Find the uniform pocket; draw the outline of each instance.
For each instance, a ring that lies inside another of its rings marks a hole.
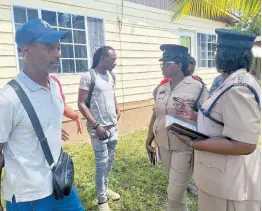
[[[225,155],[221,155],[212,153],[204,152],[196,152],[195,155],[195,162],[197,162],[201,165],[202,165],[207,168],[211,169],[215,169],[221,172],[225,172],[226,170],[227,160],[227,156]]]
[[[176,171],[179,172],[183,173],[190,172],[192,163],[192,152],[174,152],[172,153],[171,164],[171,168]]]
[[[166,99],[167,93],[162,93],[164,94],[159,94],[156,99],[156,102],[154,108],[165,107],[165,104],[167,100]]]

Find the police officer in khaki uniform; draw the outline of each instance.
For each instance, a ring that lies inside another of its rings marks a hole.
[[[153,113],[149,127],[149,131],[146,143],[147,152],[153,152],[154,150],[151,145],[154,139],[158,146],[159,146],[160,158],[165,168],[167,169],[169,181],[168,190],[168,211],[187,211],[186,198],[187,200],[186,193],[187,185],[191,178],[191,171],[192,149],[179,141],[176,137],[165,129],[165,116],[170,115],[178,118],[183,111],[183,102],[189,104],[192,109],[200,94],[202,86],[201,82],[192,78],[189,74],[187,69],[188,65],[188,49],[185,47],[177,45],[163,45],[159,48],[163,51],[163,58],[159,60],[162,61],[161,67],[164,77],[172,79],[169,82],[158,88],[155,104],[153,108]],[[205,88],[199,99],[200,104],[208,98],[208,93]],[[188,121],[195,125],[195,121],[189,120]]]
[[[194,179],[199,189],[199,211],[261,211],[261,168],[260,153],[256,147],[258,141],[261,128],[260,95],[260,86],[254,78],[248,71],[251,65],[252,59],[252,54],[251,50],[255,37],[241,34],[223,29],[217,29],[218,38],[218,42],[216,58],[217,68],[223,70],[222,74],[225,80],[223,84],[217,89],[203,105],[198,114],[198,130],[212,137],[206,140],[198,140],[192,141],[187,136],[175,135],[182,141],[189,146],[191,145],[195,151]],[[195,114],[191,113],[192,120]]]

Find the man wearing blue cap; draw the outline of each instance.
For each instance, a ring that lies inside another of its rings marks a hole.
[[[53,193],[54,188],[53,183],[53,175],[50,167],[47,162],[39,141],[27,113],[13,88],[8,83],[0,92],[0,151],[3,151],[5,164],[5,174],[3,186],[3,197],[6,201],[6,207],[7,211],[38,211],[43,210],[62,211],[82,211],[84,210],[74,187],[69,195],[62,200],[55,200]],[[59,39],[65,38],[66,32],[56,31],[46,22],[42,20],[36,19],[24,24],[21,28],[17,30],[15,39],[19,49],[22,53],[25,59],[25,69],[19,73],[14,80],[20,85],[28,97],[37,115],[45,135],[55,163],[57,163],[60,153],[61,145],[62,118],[64,110],[64,106],[57,82],[48,75],[51,73],[57,72],[59,67],[60,52]],[[0,157],[3,161],[2,153]],[[0,211],[4,209],[1,206]]]

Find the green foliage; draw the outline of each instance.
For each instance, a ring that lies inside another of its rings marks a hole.
[[[169,1],[167,2],[171,2],[172,8],[172,20],[181,18],[184,16],[189,15],[212,20],[228,22],[229,18],[235,17],[236,21],[239,17],[239,22],[234,28],[234,30],[250,34],[260,35],[261,25],[261,11],[260,13],[261,5],[261,0],[173,0]]]
[[[236,24],[232,29],[232,30],[240,32],[244,34],[250,34],[258,36],[261,36],[261,16],[260,14],[253,18],[252,17],[247,20]]]

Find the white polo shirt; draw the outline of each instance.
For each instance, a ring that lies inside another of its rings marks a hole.
[[[52,175],[51,170],[46,160],[38,139],[28,116],[25,110],[15,92],[8,84],[0,91],[0,143],[5,143],[3,151],[5,162],[5,173],[3,185],[3,199],[11,201],[14,194],[17,202],[23,202],[41,199],[53,194]],[[59,157],[61,146],[61,139],[62,119],[64,108],[63,100],[62,100],[57,82],[50,78],[50,90],[38,85],[22,72],[14,79],[23,87],[36,112],[46,137],[53,156],[56,163]]]

